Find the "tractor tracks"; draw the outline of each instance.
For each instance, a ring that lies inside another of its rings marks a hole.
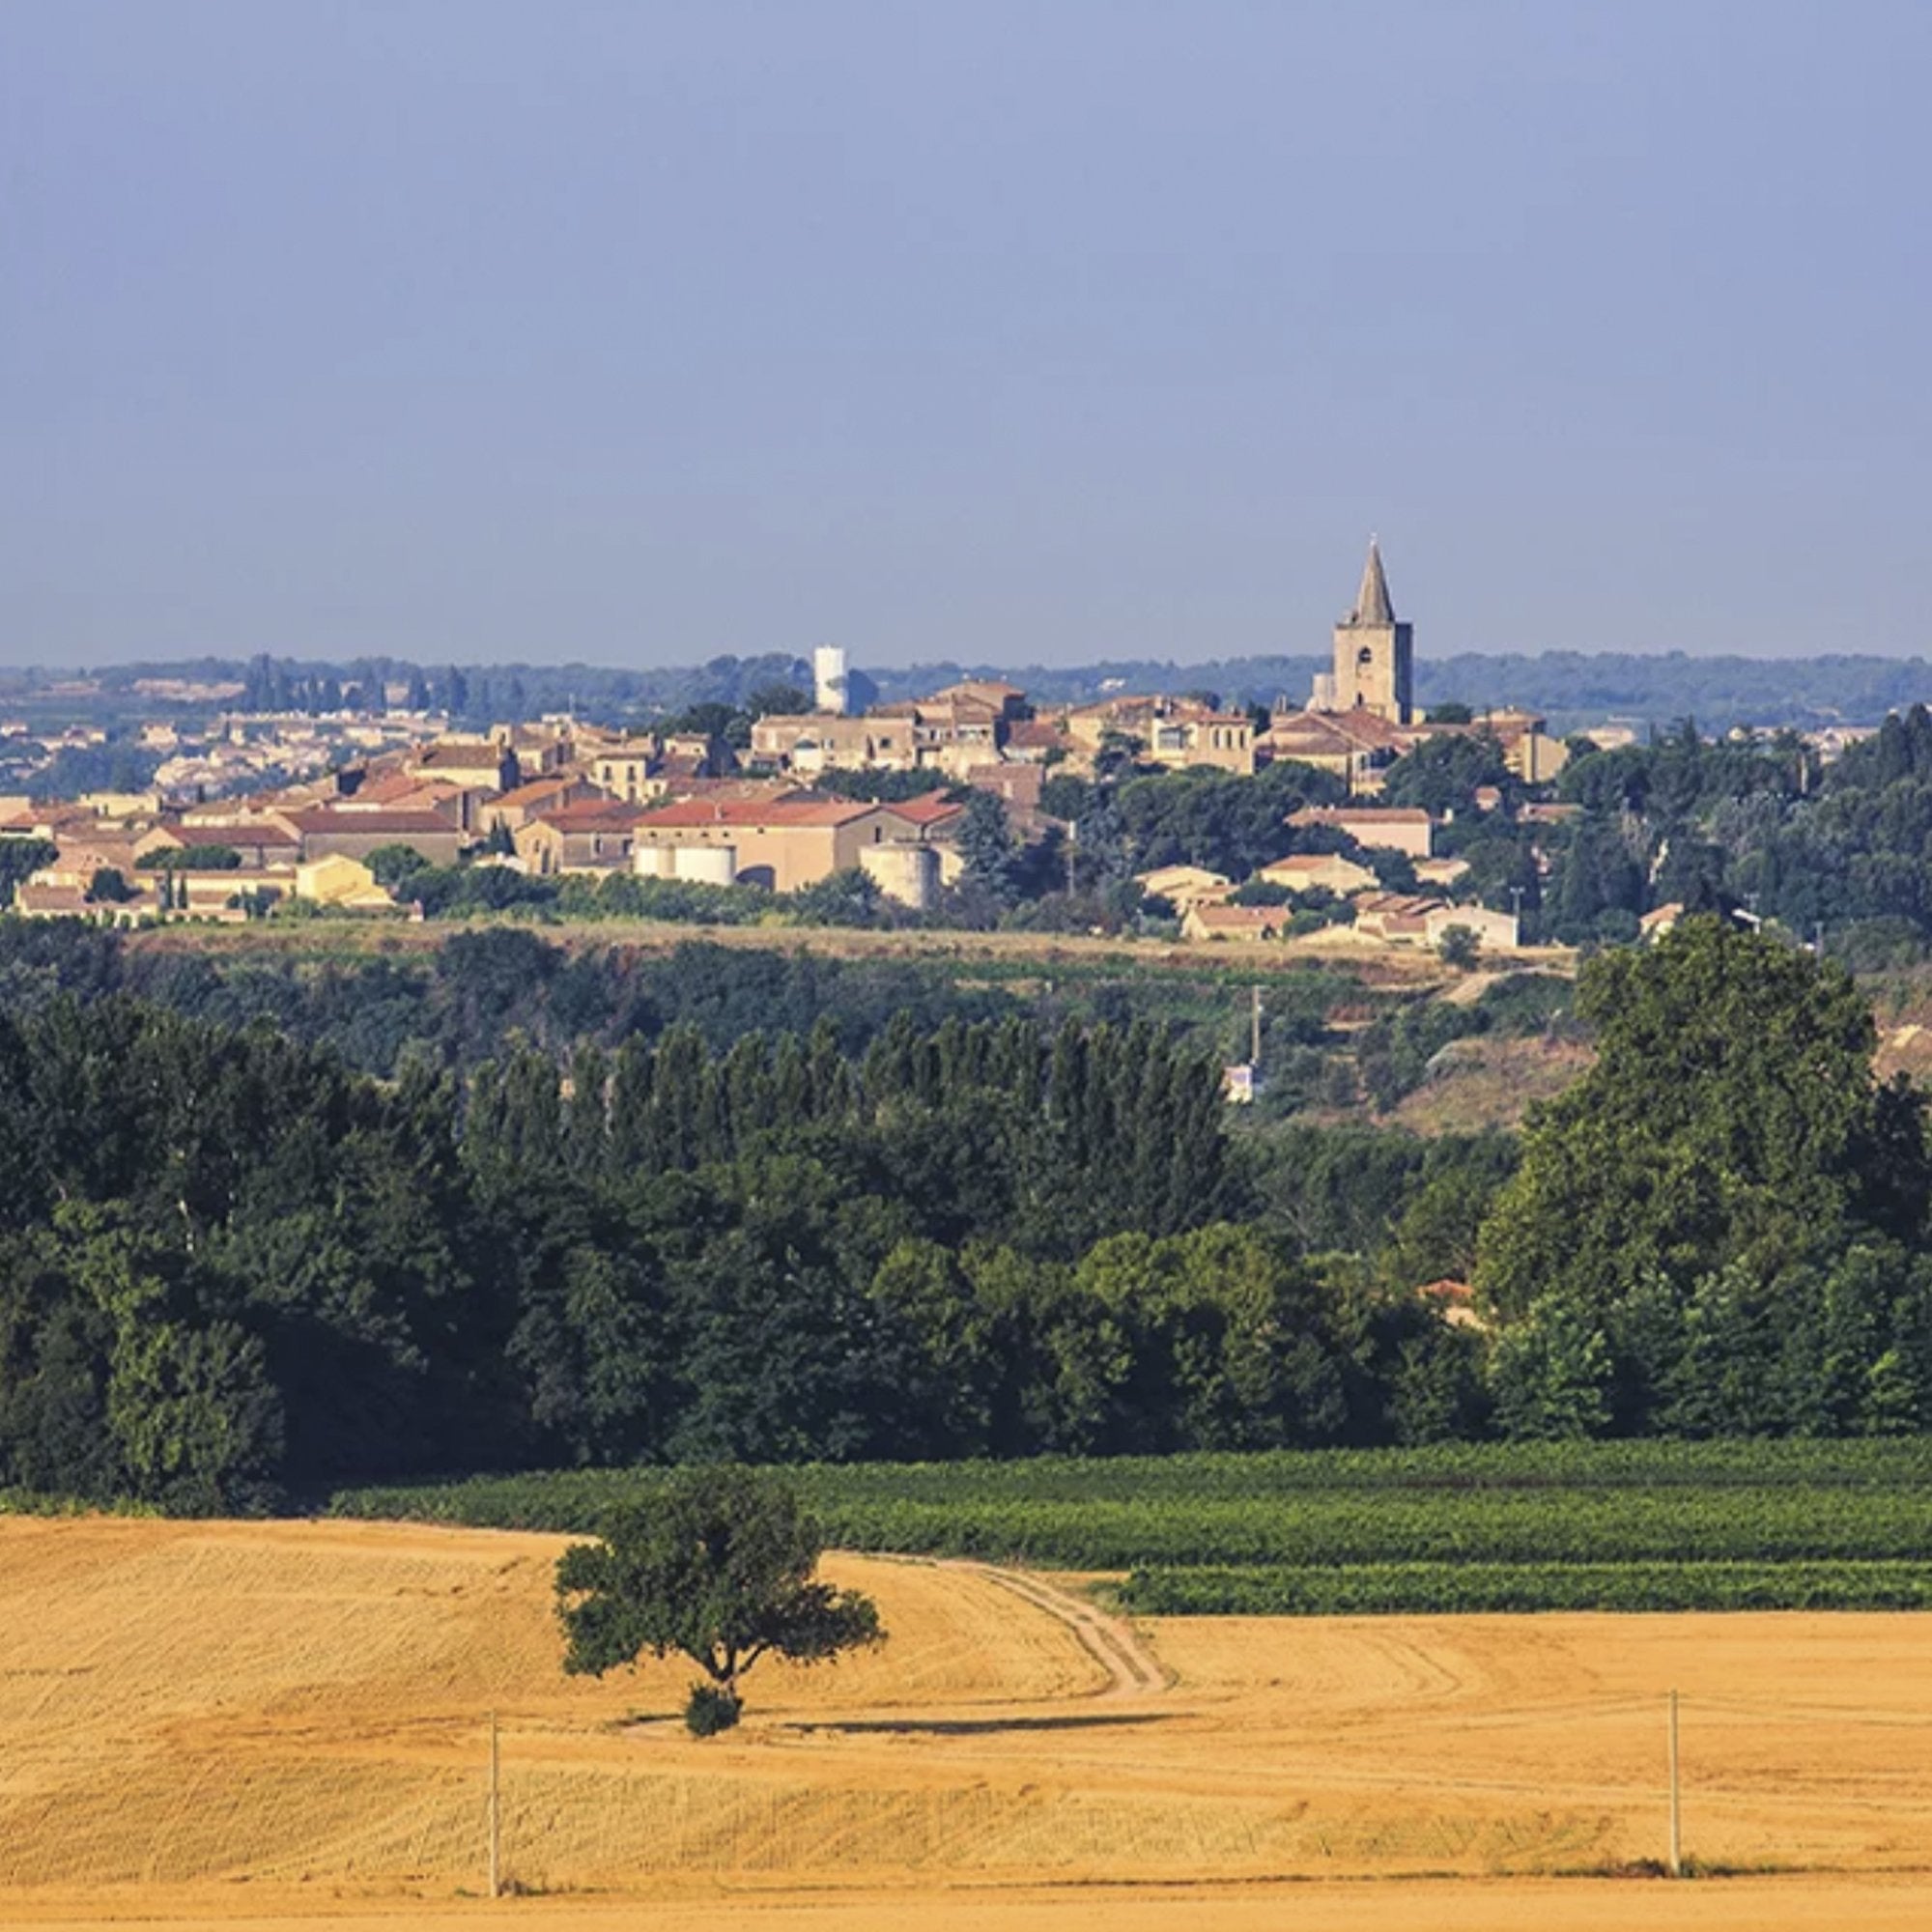
[[[1095,1695],[1103,1699],[1135,1698],[1165,1692],[1170,1687],[1171,1676],[1128,1622],[1109,1614],[1093,1603],[1034,1575],[969,1559],[934,1559],[935,1566],[970,1574],[1011,1593],[1062,1625],[1106,1675],[1107,1682]]]

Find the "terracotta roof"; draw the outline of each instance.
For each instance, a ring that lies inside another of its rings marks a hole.
[[[1447,902],[1436,896],[1365,891],[1351,898],[1358,915],[1366,914],[1378,917],[1419,918],[1431,912],[1444,909]]]
[[[1288,822],[1295,825],[1344,827],[1350,822],[1361,822],[1372,826],[1427,825],[1431,822],[1431,814],[1421,808],[1365,807],[1304,808],[1290,815]]]
[[[95,910],[83,888],[24,882],[16,886],[14,904],[20,913],[34,913],[89,915]]]
[[[412,762],[417,767],[472,768],[486,764],[498,769],[508,755],[504,747],[493,743],[471,744],[431,744],[415,754]]]
[[[494,802],[494,806],[521,808],[540,806],[547,800],[584,782],[582,778],[551,776],[522,784],[504,793]]]
[[[1279,908],[1219,905],[1201,903],[1191,907],[1187,916],[1192,923],[1212,930],[1262,934],[1276,929],[1282,923],[1284,915]]]
[[[680,801],[651,810],[639,820],[640,830],[677,829],[723,825],[805,829],[835,828],[882,810],[897,810],[863,802],[795,797],[770,800],[695,799]]]
[[[1261,868],[1263,877],[1272,877],[1279,874],[1311,875],[1340,867],[1357,875],[1370,873],[1371,869],[1341,854],[1291,854],[1268,863]]]
[[[929,825],[961,815],[965,810],[964,806],[934,793],[893,803],[888,809],[899,816],[915,823]]]
[[[1274,714],[1267,736],[1280,751],[1284,744],[1297,743],[1351,751],[1404,750],[1416,741],[1417,734],[1359,707],[1346,712],[1298,712]]]
[[[334,833],[364,835],[374,833],[452,835],[458,828],[435,811],[377,810],[320,808],[298,814],[293,821],[303,835]]]
[[[534,813],[534,822],[562,832],[628,829],[639,823],[643,816],[639,809],[612,799],[594,799],[558,807]]]

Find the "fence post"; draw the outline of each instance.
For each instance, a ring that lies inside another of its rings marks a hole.
[[[488,1822],[488,1894],[493,1899],[500,1897],[500,1804],[498,1722],[497,1711],[493,1710],[490,1715]]]
[[[1678,1693],[1673,1688],[1668,1694],[1669,1840],[1669,1871],[1673,1878],[1682,1878],[1682,1849]]]

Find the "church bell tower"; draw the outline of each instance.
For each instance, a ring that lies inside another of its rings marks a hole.
[[[1335,628],[1333,639],[1332,709],[1342,712],[1362,709],[1396,724],[1407,725],[1412,720],[1411,692],[1412,626],[1395,618],[1378,542],[1372,537],[1354,608]]]

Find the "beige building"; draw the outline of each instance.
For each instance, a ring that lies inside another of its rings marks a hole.
[[[1393,724],[1366,710],[1339,713],[1278,710],[1272,714],[1268,731],[1258,741],[1257,752],[1267,760],[1305,763],[1342,779],[1351,793],[1369,795],[1380,789],[1384,769],[1420,741],[1414,730]]]
[[[609,798],[635,805],[646,803],[662,795],[663,788],[656,776],[662,754],[655,741],[629,741],[599,748],[588,755],[584,763],[592,782]]]
[[[554,776],[528,781],[484,805],[480,814],[482,832],[494,833],[499,824],[513,835],[539,814],[593,799],[597,791],[589,780],[581,776]]]
[[[377,883],[369,867],[359,860],[337,854],[305,861],[294,867],[294,895],[299,900],[353,911],[394,911],[396,901]]]
[[[1319,889],[1344,895],[1374,887],[1378,883],[1373,870],[1339,854],[1292,854],[1264,867],[1257,875],[1265,882],[1296,893]]]
[[[364,861],[374,852],[391,845],[407,845],[433,866],[454,866],[466,841],[462,830],[437,812],[325,808],[299,814],[294,821],[300,837],[300,859],[305,862],[335,855]]]
[[[529,873],[545,875],[629,869],[635,847],[635,832],[643,814],[639,808],[609,799],[592,799],[537,812],[512,834],[517,856]]]
[[[1325,828],[1342,832],[1366,848],[1394,850],[1416,860],[1431,857],[1435,825],[1428,812],[1418,808],[1390,808],[1358,806],[1329,808],[1306,808],[1292,814],[1287,823],[1297,828]]]
[[[1151,721],[1146,741],[1147,756],[1154,763],[1169,769],[1208,767],[1242,776],[1252,776],[1256,767],[1253,721],[1243,712],[1222,712],[1179,706],[1172,714]]]
[[[1136,882],[1148,896],[1166,899],[1179,909],[1202,903],[1217,903],[1226,899],[1235,889],[1233,881],[1213,869],[1183,864],[1179,864],[1155,868],[1136,876]]]
[[[460,789],[497,793],[515,788],[521,777],[517,756],[506,745],[489,738],[465,739],[451,737],[440,739],[415,752],[406,760],[403,769],[411,777],[452,784]]]
[[[1286,925],[1290,915],[1281,907],[1252,907],[1200,903],[1189,906],[1181,919],[1181,938],[1192,941],[1262,940],[1275,938]]]
[[[1435,948],[1453,926],[1471,932],[1486,951],[1514,951],[1520,947],[1520,928],[1517,917],[1475,905],[1455,905],[1430,895],[1366,893],[1353,899],[1356,935],[1385,943]]]
[[[827,770],[913,770],[918,762],[917,719],[893,715],[845,716],[824,713],[769,716],[756,721],[751,729],[750,755],[755,763],[794,769],[809,776]]]
[[[791,799],[738,801],[694,799],[661,807],[644,814],[636,825],[635,841],[639,851],[650,845],[676,851],[708,846],[728,847],[733,854],[736,880],[785,894],[817,883],[838,871],[862,867],[867,849],[899,843],[937,843],[918,818],[887,805],[796,797]]]

